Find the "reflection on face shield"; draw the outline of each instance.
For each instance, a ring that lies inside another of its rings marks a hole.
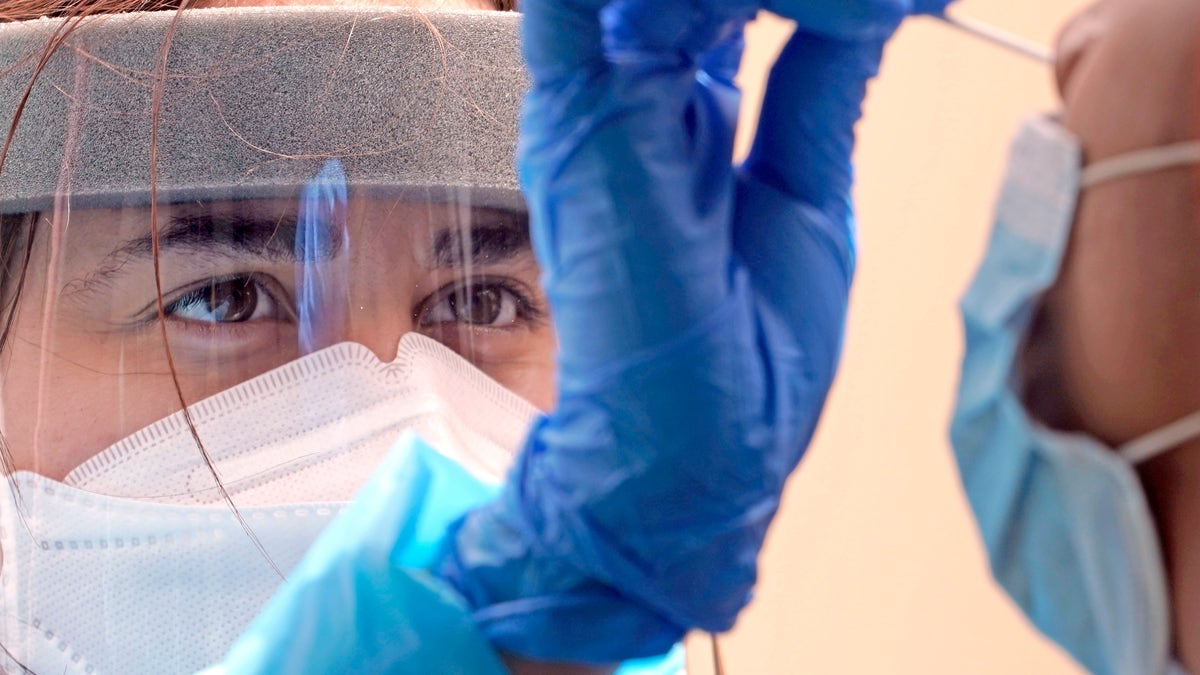
[[[334,250],[350,250],[350,244],[347,217],[345,174],[340,162],[332,158],[305,188],[300,199],[294,253],[297,264],[296,287],[296,304],[300,347],[305,353],[313,351],[319,343],[330,338],[322,335],[321,327],[342,326],[345,322],[346,303],[337,297],[339,291],[344,292],[348,284],[347,271],[345,263],[329,265],[328,272],[315,262]],[[335,314],[323,314],[322,309]]]
[[[0,396],[5,474],[3,490],[0,643],[16,661],[38,672],[188,672],[216,660],[279,582],[269,565],[289,568],[339,503],[348,500],[403,429],[416,429],[447,457],[483,483],[500,480],[535,409],[552,402],[554,342],[513,169],[517,103],[524,82],[514,17],[497,13],[264,9],[179,14],[164,80],[153,76],[171,13],[103,17],[79,29],[39,74],[0,175]],[[0,82],[0,107],[10,120],[56,21],[0,25],[0,62],[20,64]],[[190,583],[188,593],[159,593],[150,608],[140,601],[146,583]],[[92,603],[52,589],[98,588]],[[157,657],[139,647],[153,632]],[[152,118],[158,163],[149,161]],[[222,498],[249,514],[239,522]],[[155,87],[160,87],[161,107],[153,118]],[[166,573],[172,569],[196,572],[194,579]]]

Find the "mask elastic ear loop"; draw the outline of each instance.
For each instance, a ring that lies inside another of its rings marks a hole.
[[[1117,450],[1117,454],[1134,466],[1149,460],[1175,447],[1200,435],[1200,410],[1188,415],[1177,421],[1125,444]]]
[[[1000,47],[1044,65],[1053,65],[1055,56],[1048,50],[1035,43],[982,22],[964,17],[947,14],[931,16],[935,19],[939,20],[948,25],[991,44]]]
[[[1082,169],[1080,188],[1086,189],[1105,182],[1133,175],[1177,167],[1200,164],[1200,141],[1187,141],[1118,155],[1095,163]]]
[[[1081,173],[1080,190],[1121,178],[1171,168],[1200,164],[1200,141],[1188,141],[1127,153],[1103,160],[1084,168]],[[1200,410],[1177,421],[1125,444],[1116,452],[1132,465],[1140,464],[1200,435]]]

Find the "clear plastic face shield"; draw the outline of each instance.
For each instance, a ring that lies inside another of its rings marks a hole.
[[[554,402],[554,340],[513,167],[518,106],[526,81],[518,46],[518,17],[498,12],[301,8],[238,9],[132,14],[0,24],[0,84],[4,128],[19,117],[0,169],[0,426],[6,497],[0,505],[3,607],[0,667],[65,672],[189,672],[218,658],[321,528],[371,473],[401,431],[411,428],[483,481],[501,479],[536,409]],[[147,634],[163,646],[147,652]]]
[[[516,103],[524,86],[513,16],[503,14],[254,10],[104,16],[80,26],[38,74],[27,101],[22,96],[60,22],[44,21],[0,26],[4,63],[18,63],[3,79],[6,121],[20,108],[21,119],[0,173],[3,216],[3,415],[6,467],[61,478],[100,451],[175,411],[341,341],[362,344],[385,364],[395,359],[401,336],[412,331],[443,344],[509,389],[545,407],[552,396],[552,341],[513,168]]]

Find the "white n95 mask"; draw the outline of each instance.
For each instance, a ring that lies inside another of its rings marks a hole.
[[[345,501],[366,479],[401,430],[413,429],[419,436],[486,482],[500,482],[537,409],[495,382],[441,343],[415,333],[406,333],[393,362],[384,364],[368,348],[356,343],[342,343],[314,353],[188,407],[191,419],[224,487],[238,507],[295,502]],[[91,492],[148,501],[181,504],[219,504],[223,498],[181,412],[141,430],[91,458],[65,477],[65,484]]]
[[[395,361],[383,364],[364,346],[345,342],[314,353],[190,406],[191,417],[242,520],[226,506],[180,412],[115,444],[74,471],[63,484],[32,473],[18,471],[2,483],[0,499],[0,585],[3,595],[0,640],[10,660],[1,667],[21,672],[14,662],[36,673],[189,673],[217,661],[277,588],[284,573],[297,563],[313,540],[366,479],[403,429],[414,429],[442,453],[488,484],[498,482],[516,451],[536,410],[436,341],[410,332],[402,338]],[[257,542],[244,531],[243,522],[254,532]]]
[[[1167,671],[1170,633],[1166,580],[1152,517],[1133,466],[1200,434],[1200,412],[1116,450],[1084,435],[1054,432],[1034,421],[1021,403],[1015,364],[1042,292],[1055,282],[1073,221],[1079,190],[1125,176],[1200,162],[1200,143],[1186,143],[1124,155],[1081,170],[1081,144],[1054,119],[1029,118],[1014,145],[990,243],[975,279],[961,302],[967,342],[951,437],[965,488],[985,541],[993,574],[1033,623],[1093,673],[1112,675],[1153,675]]]

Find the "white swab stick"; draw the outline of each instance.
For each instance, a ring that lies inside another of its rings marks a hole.
[[[1054,60],[1052,53],[1043,47],[1023,38],[999,29],[985,23],[966,18],[946,15],[941,15],[934,17],[953,27],[998,46],[1006,48],[1043,64],[1049,65],[1053,64]]]

